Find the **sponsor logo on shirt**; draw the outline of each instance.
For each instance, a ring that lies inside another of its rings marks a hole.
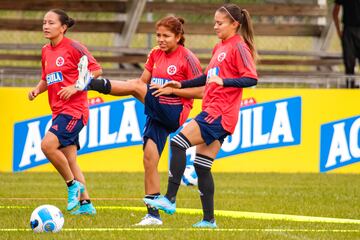
[[[219,76],[219,71],[220,71],[219,67],[216,67],[209,69],[207,75],[207,79],[211,78],[213,76]]]
[[[176,73],[177,69],[175,65],[170,65],[169,67],[168,65],[167,72],[169,75],[174,75]]]
[[[48,86],[53,84],[55,83],[62,82],[63,80],[63,76],[61,71],[57,71],[59,72],[54,72],[47,74],[46,78],[47,84]]]
[[[63,57],[62,58],[61,56],[57,58],[56,61],[56,66],[61,67],[59,66],[63,66],[65,61]]]
[[[168,82],[170,82],[170,81],[169,79],[159,78],[153,78],[155,77],[151,78],[151,83],[162,85],[163,85]]]
[[[222,52],[218,55],[217,59],[220,63],[221,62],[226,58],[226,52]]]

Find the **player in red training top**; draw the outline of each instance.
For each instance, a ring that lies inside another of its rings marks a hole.
[[[201,221],[193,225],[193,227],[216,228],[217,226],[214,217],[214,183],[211,172],[212,164],[226,136],[232,134],[238,120],[242,92],[242,88],[257,85],[257,76],[255,65],[256,52],[253,42],[253,29],[249,13],[244,9],[240,9],[236,4],[226,4],[218,9],[215,13],[215,32],[222,41],[215,46],[210,63],[206,69],[205,74],[198,78],[181,82],[171,82],[165,85],[180,88],[185,88],[206,85],[205,89],[201,113],[193,120],[177,135],[171,140],[171,151],[172,155],[166,196],[161,196],[154,200],[144,199],[146,203],[170,214],[174,213],[176,208],[175,199],[186,164],[186,149],[196,144],[196,154],[194,165],[198,178],[198,185],[204,215]],[[241,36],[237,33],[241,28]]]
[[[85,179],[76,160],[77,152],[79,148],[79,133],[83,126],[87,124],[89,114],[87,96],[87,92],[78,92],[69,99],[64,101],[58,94],[63,87],[74,85],[77,80],[79,75],[78,68],[78,63],[80,68],[88,65],[93,75],[98,76],[102,73],[100,66],[83,45],[64,36],[66,32],[75,22],[63,10],[57,9],[52,9],[45,14],[43,21],[43,30],[45,38],[49,39],[50,43],[45,45],[42,49],[42,79],[35,88],[28,93],[29,100],[33,100],[40,94],[47,90],[49,102],[52,112],[52,125],[42,141],[41,148],[47,158],[53,165],[65,180],[68,187],[68,201],[67,210],[73,210],[78,206],[80,201],[80,208],[72,213],[76,215],[81,214],[95,214],[96,210],[90,200],[89,195],[85,187]]]
[[[159,20],[156,24],[156,34],[158,46],[150,51],[142,76],[138,80],[120,81],[104,79],[92,79],[86,90],[95,90],[103,93],[120,96],[128,95],[132,95],[139,100],[145,105],[145,114],[147,115],[143,137],[143,145],[144,153],[143,158],[145,173],[145,199],[153,199],[160,195],[160,180],[157,166],[167,138],[170,133],[176,131],[186,120],[192,107],[194,97],[202,98],[203,87],[199,87],[191,89],[159,88],[164,84],[171,81],[175,81],[180,82],[186,79],[196,78],[202,75],[201,68],[199,61],[190,50],[184,47],[184,40],[185,42],[183,27],[184,19],[171,16]],[[162,223],[158,210],[147,206],[148,213],[136,226],[161,225]],[[87,78],[83,82],[77,85],[86,87]],[[69,89],[64,89],[64,95],[68,94]]]

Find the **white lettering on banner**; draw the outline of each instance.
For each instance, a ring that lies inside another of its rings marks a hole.
[[[79,141],[80,149],[81,149],[86,145],[87,141],[87,130],[88,126],[84,126],[82,130],[80,131],[79,136]],[[97,147],[98,146],[97,141],[97,139],[94,139],[94,143],[96,140],[96,146],[92,146],[94,147]],[[92,142],[93,140],[89,137],[89,144],[91,140]],[[97,133],[97,129],[93,129],[93,131],[96,131]],[[89,117],[91,118],[91,114]],[[91,136],[90,133],[89,135]],[[97,126],[95,127],[97,128]]]
[[[240,111],[242,118],[242,139],[241,137],[242,143],[241,148],[246,148],[251,147],[251,139],[252,117],[252,110],[251,108],[249,109],[245,109],[241,111]],[[236,133],[240,135],[240,127],[239,129],[239,133]]]
[[[350,129],[349,140],[347,139],[345,129],[345,122],[341,122],[333,125],[333,134],[330,146],[329,154],[326,162],[325,167],[328,168],[337,165],[337,158],[340,157],[340,163],[346,162],[352,159],[352,156],[356,158],[360,158],[360,149],[358,143],[359,134],[360,126],[360,117],[353,122],[353,123]]]
[[[108,105],[100,107],[100,130],[101,128],[100,135],[100,140],[99,145],[103,146],[106,145],[114,144],[115,142],[116,137],[117,133],[116,132],[112,133],[109,133],[110,121],[110,105]],[[126,115],[125,110],[124,111],[124,115]]]
[[[276,112],[274,121],[273,126],[271,132],[270,138],[268,143],[279,143],[279,136],[283,135],[283,142],[293,142],[294,140],[291,129],[287,107],[288,103],[286,102],[281,102],[276,104]]]
[[[232,136],[225,139],[221,149],[226,152],[230,152],[236,150],[239,145],[241,140],[241,149],[248,148],[258,146],[262,146],[270,144],[279,143],[280,141],[280,136],[284,136],[282,142],[293,142],[294,140],[293,134],[291,128],[287,106],[288,102],[280,102],[275,105],[276,109],[273,124],[270,132],[263,133],[263,113],[264,107],[262,106],[241,110],[239,114],[239,120]]]
[[[270,133],[268,133],[262,134],[262,128],[263,124],[262,123],[262,119],[263,107],[261,106],[262,107],[257,107],[253,109],[254,116],[253,136],[253,146],[258,146],[267,144],[269,140],[269,137]]]
[[[126,136],[130,134],[131,136],[131,141],[141,141],[142,139],[138,120],[135,107],[136,102],[134,101],[123,102],[124,108],[124,110],[120,125],[119,132],[116,142],[119,143],[126,142],[127,140]]]
[[[24,149],[21,160],[19,164],[19,167],[23,167],[28,165],[31,164],[31,156],[35,155],[35,162],[45,159],[45,157],[41,149],[41,136],[39,127],[40,123],[40,121],[34,121],[36,122],[31,122],[27,124],[28,129],[28,133],[26,137],[26,140],[24,145]],[[51,120],[50,123],[51,125]]]
[[[88,126],[90,131],[89,132],[89,138],[88,148],[91,148],[96,147],[99,145],[98,140],[98,132],[99,118],[98,116],[99,112],[99,108],[91,108],[89,111],[89,124]],[[86,142],[86,130],[82,129],[82,130],[79,137],[80,144],[80,146],[84,146]],[[83,134],[85,142],[84,140],[84,142],[80,141],[80,140],[82,137]]]
[[[90,108],[89,125],[84,127],[79,134],[79,142],[81,149],[85,153],[93,151],[100,147],[102,149],[113,148],[121,144],[140,144],[142,139],[140,128],[140,123],[137,115],[136,106],[136,100],[129,101],[120,101],[123,106],[123,110],[120,112],[112,113],[111,110],[114,105],[110,104]],[[17,161],[14,166],[14,171],[17,171],[27,169],[42,163],[46,163],[46,158],[41,149],[41,144],[42,138],[51,126],[52,122],[49,116],[47,117],[43,117],[42,120],[35,120],[31,122],[18,123],[17,126],[19,137],[24,139],[23,147],[20,148],[24,150],[16,157]],[[43,121],[48,121],[45,129],[40,126],[45,126]]]
[[[352,156],[356,158],[359,158],[360,156],[360,149],[358,144],[360,125],[360,118],[359,118],[355,120],[351,127],[350,132],[350,151]]]

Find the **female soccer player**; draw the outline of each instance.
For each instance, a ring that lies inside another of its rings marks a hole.
[[[222,40],[214,48],[212,58],[203,76],[192,80],[167,83],[164,87],[170,86],[180,88],[185,88],[205,85],[205,91],[202,106],[202,112],[174,137],[170,143],[172,156],[171,160],[167,191],[166,195],[152,200],[144,199],[146,204],[165,211],[166,213],[173,214],[176,208],[175,199],[186,164],[186,149],[196,144],[196,154],[194,165],[198,178],[198,185],[203,211],[203,220],[193,225],[194,227],[217,228],[214,216],[214,184],[211,172],[212,164],[226,136],[232,134],[237,124],[243,88],[257,85],[257,75],[254,61],[256,53],[253,41],[253,29],[249,13],[244,9],[240,9],[236,4],[226,4],[215,11],[215,22],[214,29],[217,35]],[[237,34],[240,28],[241,34]]]
[[[156,24],[156,35],[158,46],[152,49],[145,64],[145,68],[139,80],[120,81],[104,79],[92,79],[87,89],[118,96],[132,95],[139,100],[145,105],[145,113],[147,116],[143,137],[143,145],[144,153],[143,160],[145,172],[145,199],[152,199],[157,198],[160,194],[160,178],[157,168],[160,157],[169,134],[176,131],[186,120],[192,107],[194,97],[202,98],[203,87],[187,89],[160,88],[160,86],[170,81],[175,81],[180,82],[186,79],[190,79],[202,75],[201,68],[199,61],[191,51],[184,47],[185,40],[183,27],[184,19],[170,16],[159,20]],[[151,207],[147,206],[148,213],[136,226],[161,225],[162,223],[158,210]],[[83,83],[79,81],[77,86],[81,89],[85,87],[88,80],[84,79]],[[64,89],[64,97],[68,96]]]
[[[88,65],[94,76],[99,76],[102,72],[100,66],[84,46],[79,43],[64,36],[67,30],[74,25],[75,21],[67,15],[67,13],[59,9],[52,9],[45,14],[43,21],[43,29],[44,37],[51,41],[42,48],[42,78],[36,87],[29,92],[28,96],[29,100],[33,100],[40,94],[48,90],[48,96],[49,102],[52,112],[52,125],[42,141],[41,146],[42,150],[47,158],[53,165],[65,180],[68,187],[68,200],[67,211],[72,210],[79,205],[79,197],[80,199],[80,208],[72,213],[76,215],[81,214],[96,214],[96,211],[90,200],[89,195],[85,187],[85,178],[76,160],[77,154],[79,147],[79,133],[83,126],[87,124],[89,112],[88,107],[87,92],[78,92],[67,100],[60,99],[58,93],[63,87],[70,86],[75,84],[79,76],[78,68],[83,71],[81,68]]]

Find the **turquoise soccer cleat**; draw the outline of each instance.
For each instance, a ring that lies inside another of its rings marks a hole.
[[[79,198],[81,193],[84,192],[85,189],[83,184],[75,180],[75,182],[72,186],[68,187],[68,201],[67,210],[70,211],[77,207],[79,203]]]
[[[203,220],[193,225],[194,228],[217,228],[216,221],[212,222],[207,221]]]
[[[88,203],[90,204],[81,205],[79,209],[70,213],[73,215],[94,215],[96,214],[96,210],[93,205],[92,203]]]
[[[166,213],[171,215],[175,213],[176,209],[176,203],[172,203],[164,196],[158,196],[157,198],[153,199],[144,198],[143,200],[145,203],[146,204],[163,211]]]

